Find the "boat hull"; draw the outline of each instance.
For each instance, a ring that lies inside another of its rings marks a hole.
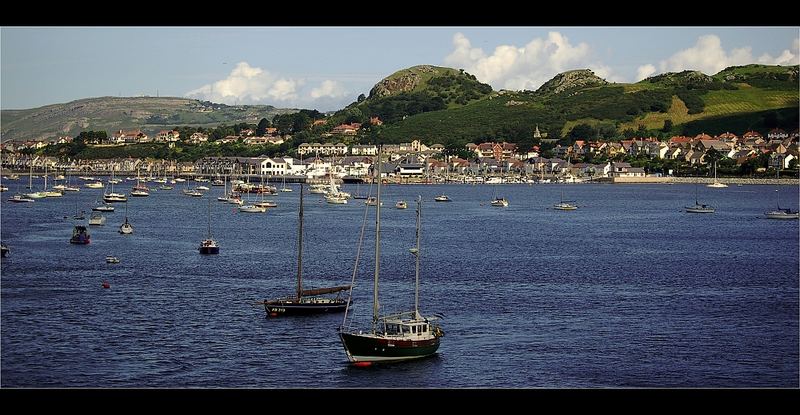
[[[199,247],[199,253],[202,254],[219,254],[219,249],[218,245],[213,247]]]
[[[291,301],[283,301],[278,300],[264,302],[265,310],[269,316],[294,315],[306,315],[326,313],[344,312],[347,304],[345,300],[317,303],[299,303]]]
[[[384,362],[408,360],[426,357],[435,354],[438,349],[440,342],[439,337],[420,340],[407,340],[377,337],[369,334],[341,333],[340,337],[346,351],[348,358],[351,362]]]
[[[765,214],[766,218],[771,219],[788,220],[792,220],[800,218],[800,216],[796,213],[792,214],[788,214],[780,212],[769,212]]]
[[[700,208],[686,207],[685,210],[688,213],[714,213],[716,209],[710,208]]]

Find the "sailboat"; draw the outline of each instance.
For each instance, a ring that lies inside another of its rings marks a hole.
[[[714,181],[712,184],[708,184],[707,187],[716,188],[726,188],[729,186],[726,184],[722,183],[718,181],[717,176],[717,164],[715,160],[714,165]]]
[[[120,226],[119,233],[124,234],[131,234],[133,231],[133,226],[129,223],[127,215],[127,200],[126,203],[125,222]]]
[[[505,198],[496,198],[490,202],[491,206],[500,207],[506,207],[510,204],[509,203]]]
[[[313,289],[303,289],[302,266],[303,231],[303,186],[301,183],[300,194],[298,245],[297,288],[295,295],[283,298],[268,300],[258,303],[264,305],[266,313],[270,316],[289,315],[302,315],[345,311],[348,303],[338,295],[334,298],[322,297],[320,295],[338,293],[351,289],[350,285]]]
[[[149,188],[141,181],[140,176],[140,171],[137,167],[137,183],[132,189],[130,193],[131,197],[145,197],[149,196]]]
[[[569,202],[571,201],[565,201],[563,198],[563,188],[561,191],[561,197],[560,202],[554,205],[552,209],[569,211],[572,210],[576,210],[577,206],[570,203]]]
[[[112,178],[108,182],[111,186],[111,192],[107,193],[104,193],[103,197],[103,201],[107,203],[118,202],[127,202],[127,196],[122,193],[118,193],[114,192],[114,184],[119,181],[114,179],[114,172],[112,169]]]
[[[33,174],[33,163],[31,162],[29,177],[29,185],[28,187],[31,193],[24,194],[25,198],[18,198],[17,202],[22,200],[20,199],[36,199],[43,198],[47,197],[46,192],[39,191],[33,192],[32,182]]]
[[[388,315],[379,315],[378,284],[380,269],[380,203],[376,207],[375,256],[373,299],[373,312],[371,328],[365,332],[347,326],[347,311],[338,332],[349,361],[361,365],[368,365],[375,362],[399,361],[427,357],[436,353],[440,344],[440,339],[444,334],[440,327],[433,322],[437,317],[423,317],[419,311],[419,291],[421,196],[417,196],[416,247],[409,251],[415,256],[415,297],[414,310]],[[381,186],[379,181],[376,199],[380,202]],[[379,178],[381,171],[379,161],[377,173]],[[378,160],[380,160],[381,152],[379,147]]]
[[[200,254],[219,254],[219,247],[216,242],[212,237],[210,223],[211,225],[211,201],[209,198],[208,203],[208,234],[207,238],[202,241],[198,249]]]
[[[686,206],[685,208],[686,212],[691,213],[715,213],[715,208],[709,205],[703,204],[699,204],[697,194],[697,184],[695,185],[696,195],[696,201],[694,206]]]
[[[494,199],[490,202],[491,206],[498,207],[507,207],[509,204],[508,200],[507,200],[503,197],[497,197],[497,186],[495,183],[494,188]],[[501,177],[501,183],[502,181],[502,175]]]
[[[433,199],[437,202],[450,202],[451,200],[446,194],[442,193]],[[445,175],[445,179],[444,183],[447,184],[448,180],[448,172],[446,169]],[[448,170],[449,168],[449,163],[447,168]]]
[[[800,218],[800,212],[792,210],[788,208],[780,208],[779,201],[779,196],[778,189],[776,189],[777,206],[776,210],[769,211],[765,213],[766,218],[773,219],[796,219]]]
[[[294,191],[290,188],[287,188],[286,186],[286,182],[285,173],[283,176],[283,186],[281,190],[281,192],[290,192]]]

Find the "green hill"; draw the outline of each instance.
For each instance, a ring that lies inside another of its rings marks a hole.
[[[62,135],[76,136],[80,131],[93,130],[104,130],[110,133],[120,129],[141,129],[146,133],[151,134],[163,129],[186,125],[208,127],[214,127],[221,124],[234,124],[242,122],[257,123],[262,118],[270,119],[277,114],[297,112],[293,109],[278,109],[272,106],[262,105],[247,105],[231,106],[190,99],[171,97],[102,97],[77,100],[67,103],[22,110],[2,110],[2,140],[52,139]]]
[[[715,130],[705,129],[710,133],[721,133],[728,130],[740,133],[743,127],[767,129],[777,127],[792,130],[797,129],[797,118],[790,115],[798,109],[798,67],[749,65],[728,68],[712,76],[693,71],[661,74],[633,84],[609,83],[587,70],[576,70],[559,74],[535,91],[503,91],[486,93],[462,105],[449,105],[445,108],[419,112],[390,120],[380,130],[381,140],[388,142],[408,141],[413,138],[453,146],[486,140],[504,140],[521,143],[532,143],[532,132],[536,126],[552,138],[567,137],[574,126],[586,123],[594,128],[595,136],[582,138],[619,139],[633,131],[649,130],[648,134],[677,134],[714,126]],[[397,89],[432,96],[421,81],[412,88]],[[672,129],[663,130],[667,119],[672,124]],[[368,111],[372,106],[357,107]],[[375,115],[364,110],[363,116]]]

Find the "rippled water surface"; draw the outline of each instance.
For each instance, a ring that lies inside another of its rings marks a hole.
[[[413,289],[414,197],[423,196],[421,308],[424,314],[442,313],[445,333],[438,355],[418,361],[363,368],[350,367],[335,331],[343,315],[267,318],[257,300],[290,294],[295,285],[298,191],[271,197],[280,205],[266,214],[238,213],[232,205],[215,201],[223,189],[212,188],[212,232],[222,248],[218,256],[199,256],[196,247],[207,232],[208,198],[189,198],[176,191],[154,191],[149,198],[131,198],[127,209],[135,234],[124,236],[116,232],[126,213],[121,203],[103,227],[91,227],[92,243],[86,246],[69,245],[76,209],[88,211],[103,190],[82,188],[79,193],[22,205],[5,202],[11,193],[2,194],[2,239],[12,250],[2,262],[2,387],[10,387],[488,387],[798,387],[798,221],[763,220],[763,213],[776,205],[775,187],[751,185],[724,189],[699,188],[699,201],[718,207],[715,214],[687,214],[682,208],[695,202],[693,185],[585,185],[502,185],[496,191],[510,200],[509,208],[489,207],[495,188],[488,186],[390,186],[383,189],[381,305],[388,311],[404,309],[413,303]],[[318,195],[306,195],[304,275],[306,286],[336,285],[350,282],[364,209],[363,200],[350,200],[347,205],[326,205]],[[371,315],[374,221],[369,221],[353,312],[362,322]],[[798,187],[781,186],[781,205],[798,208]],[[563,193],[581,207],[570,213],[551,209]],[[433,197],[445,191],[454,202],[434,204]],[[409,210],[395,210],[395,200],[409,200]],[[120,264],[105,264],[105,255],[119,256]]]

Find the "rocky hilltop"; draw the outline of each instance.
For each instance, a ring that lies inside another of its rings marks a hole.
[[[600,86],[608,84],[608,82],[594,74],[590,69],[580,69],[565,72],[558,74],[550,80],[545,83],[535,92],[540,95],[556,95],[568,92],[574,92],[586,88]]]

